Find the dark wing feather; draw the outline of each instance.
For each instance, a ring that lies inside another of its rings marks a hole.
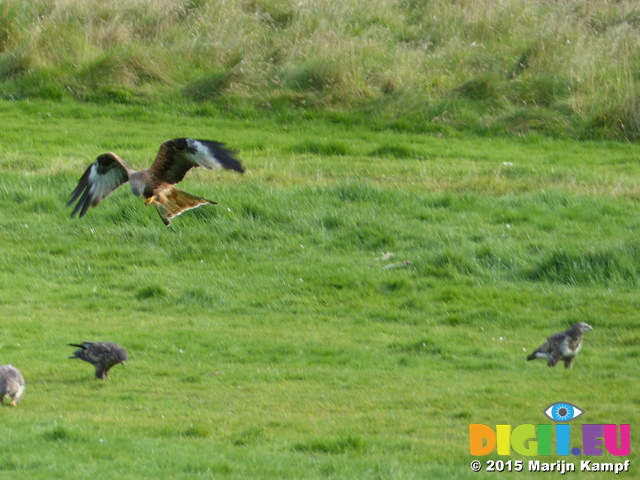
[[[95,342],[89,349],[85,350],[87,357],[91,359],[92,363],[96,365],[103,365],[107,363],[110,356],[110,349],[100,342]]]
[[[234,152],[225,148],[223,143],[211,141],[186,138],[179,138],[164,142],[161,146],[157,155],[149,170],[150,177],[158,184],[164,183],[175,184],[180,182],[191,168],[202,166],[207,169],[219,168],[230,169],[242,173],[244,169],[240,162],[233,157]]]
[[[126,350],[118,344],[111,342],[88,342],[86,341],[81,344],[67,344],[70,346],[75,346],[80,348],[70,358],[77,358],[94,365],[96,378],[104,379],[105,374],[108,378],[108,372],[110,368],[119,363],[122,363],[128,359],[128,355]]]
[[[567,337],[568,336],[566,331],[562,331],[564,332],[559,332],[552,335],[548,337],[546,342],[545,345],[549,345],[549,349],[555,349],[559,347],[559,346]]]
[[[548,337],[546,341],[541,345],[531,354],[527,358],[528,360],[532,360],[536,358],[537,353],[547,354],[549,355],[558,350],[559,346],[566,337],[566,332],[558,332]]]
[[[81,344],[67,344],[71,346],[79,347],[79,350],[75,351],[73,356],[69,358],[78,358],[94,365],[101,363],[102,359],[103,351],[102,342],[86,342],[86,341]]]
[[[132,171],[130,167],[121,159],[114,154],[110,153],[106,153],[98,157],[85,171],[71,195],[70,199],[66,206],[71,206],[74,202],[78,201],[73,210],[71,216],[74,216],[79,213],[80,218],[84,215],[90,206],[95,206],[102,200],[121,185],[129,180],[129,175]]]
[[[114,344],[110,342],[93,342],[91,346],[84,351],[86,356],[90,359],[92,363],[104,365],[109,364],[112,360],[117,364],[116,356],[114,352]]]

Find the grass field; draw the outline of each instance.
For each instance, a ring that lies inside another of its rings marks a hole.
[[[342,478],[375,479],[476,478],[469,468],[468,424],[551,423],[541,412],[555,401],[569,401],[586,411],[579,423],[631,423],[632,467],[637,473],[639,409],[640,217],[637,146],[630,144],[557,140],[531,135],[518,139],[491,139],[462,134],[421,135],[373,129],[338,116],[231,115],[200,106],[99,106],[69,102],[2,101],[0,139],[0,245],[3,255],[0,277],[0,362],[18,365],[27,380],[27,392],[19,408],[1,408],[0,476],[8,478],[150,478]],[[239,151],[247,173],[191,171],[182,188],[221,203],[185,213],[166,228],[155,212],[122,188],[81,219],[70,219],[64,204],[85,167],[102,151],[115,151],[135,167],[147,166],[162,141],[181,135],[218,140]],[[593,324],[572,372],[524,359],[550,333],[580,320]],[[112,381],[95,381],[91,365],[65,359],[74,350],[64,344],[85,340],[111,340],[128,347],[130,362],[111,371]],[[558,478],[537,472],[530,478]]]

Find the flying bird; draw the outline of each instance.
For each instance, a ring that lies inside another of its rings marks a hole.
[[[230,169],[242,173],[244,169],[241,163],[232,155],[236,153],[226,149],[223,143],[212,141],[187,138],[178,138],[162,143],[155,159],[148,169],[135,171],[122,158],[111,152],[102,154],[86,169],[73,192],[67,205],[71,206],[77,201],[71,215],[84,216],[90,206],[95,206],[121,185],[129,181],[133,194],[145,199],[145,205],[154,204],[165,225],[169,225],[172,218],[187,210],[206,204],[217,205],[216,203],[178,189],[174,185],[180,182],[191,168],[202,166],[207,169],[219,168]]]
[[[11,399],[10,405],[15,407],[19,403],[24,393],[25,387],[25,382],[23,377],[19,370],[11,365],[9,364],[0,366],[0,403],[4,403],[5,396],[10,397]]]
[[[540,358],[547,359],[547,363],[549,367],[555,366],[559,360],[563,360],[566,368],[571,369],[576,356],[582,347],[583,334],[593,329],[590,325],[584,322],[577,322],[568,329],[564,331],[555,333],[547,338],[546,342],[539,347],[531,354],[527,358],[528,361]]]
[[[128,357],[128,352],[121,346],[112,342],[92,342],[84,341],[80,344],[68,344],[68,346],[80,347],[69,359],[73,359],[78,358],[94,365],[96,378],[103,379],[106,377],[110,378],[108,373],[111,368],[119,363],[124,365]]]

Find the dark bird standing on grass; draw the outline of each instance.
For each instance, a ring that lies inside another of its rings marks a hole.
[[[566,368],[571,369],[575,358],[581,348],[584,333],[593,329],[590,325],[584,322],[578,322],[565,331],[555,333],[548,338],[545,343],[540,346],[531,354],[527,358],[528,361],[540,358],[546,358],[548,366],[553,367],[559,360],[563,360]]]
[[[22,375],[18,369],[9,364],[7,365],[0,366],[0,403],[4,403],[5,395],[11,398],[10,406],[15,406],[19,403],[24,393],[25,387],[25,382]]]
[[[244,169],[240,162],[232,156],[234,152],[223,148],[224,144],[212,141],[178,138],[163,142],[155,159],[149,168],[145,170],[135,171],[120,157],[111,152],[102,154],[87,168],[73,192],[67,206],[78,201],[73,210],[71,216],[78,214],[81,218],[91,206],[95,206],[121,185],[129,181],[134,194],[145,199],[145,205],[154,204],[165,225],[169,225],[172,218],[187,210],[206,204],[218,205],[216,203],[177,189],[173,186],[180,182],[191,168],[201,166],[207,169],[219,168],[230,169],[242,173]]]
[[[67,358],[73,359],[78,358],[94,365],[96,378],[103,379],[105,377],[110,378],[108,373],[111,368],[119,363],[124,365],[128,357],[128,352],[121,346],[112,342],[91,342],[85,341],[80,344],[68,344],[68,346],[73,346],[81,348],[73,353],[75,354]]]

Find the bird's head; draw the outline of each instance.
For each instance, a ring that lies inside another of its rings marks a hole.
[[[127,350],[122,349],[122,350],[117,352],[117,355],[118,363],[125,365],[125,364],[128,359],[128,353],[125,351]]]
[[[594,329],[587,323],[585,322],[576,322],[578,323],[574,324],[573,328],[583,333],[587,332]]]
[[[138,172],[132,172],[129,176],[129,180],[131,188],[133,194],[139,197],[142,197],[146,187],[145,171]]]

